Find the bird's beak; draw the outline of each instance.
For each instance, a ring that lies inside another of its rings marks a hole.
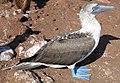
[[[100,13],[108,10],[113,10],[117,8],[113,6],[107,6],[98,4],[97,6],[96,4],[96,6],[91,9],[93,9],[92,14],[96,15]]]

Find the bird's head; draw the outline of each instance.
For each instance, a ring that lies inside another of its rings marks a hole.
[[[116,7],[112,6],[101,5],[97,3],[90,3],[86,4],[83,8],[82,10],[81,8],[81,12],[86,12],[95,16],[102,12],[109,10],[114,10],[115,8]]]

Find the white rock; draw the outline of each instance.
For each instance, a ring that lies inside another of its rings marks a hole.
[[[21,13],[23,11],[20,9],[15,10],[19,13]]]
[[[33,46],[26,51],[24,56],[27,58],[30,57],[34,56],[35,53],[43,46],[48,42],[45,41],[41,41],[37,42],[33,45],[35,46]]]
[[[24,83],[40,83],[38,78],[36,77],[37,78],[33,77],[33,76],[31,72],[30,71],[26,71],[18,70],[20,71],[16,71],[14,74],[14,76],[15,80],[22,81],[24,81]]]
[[[25,54],[24,49],[26,49],[22,46],[21,45],[18,49],[19,53],[19,55],[23,54],[24,52]]]
[[[35,40],[33,39],[29,42],[32,44],[36,43],[35,42]]]
[[[7,61],[11,60],[14,55],[15,55],[13,50],[8,46],[0,46],[0,61]]]

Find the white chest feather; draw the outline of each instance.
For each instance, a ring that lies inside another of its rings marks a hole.
[[[94,48],[96,48],[97,44],[98,46],[100,36],[101,28],[100,24],[96,19],[94,15],[90,14],[84,12],[84,13],[81,12],[80,16],[80,20],[82,28],[81,28],[80,32],[86,33],[87,32],[91,33],[92,34],[95,41],[95,45]]]

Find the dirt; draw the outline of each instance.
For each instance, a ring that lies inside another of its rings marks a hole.
[[[69,32],[75,31],[79,29],[80,29],[80,24],[79,17],[77,14],[80,10],[82,5],[89,2],[90,1],[84,0],[40,0],[38,5],[35,1],[32,1],[30,8],[31,11],[29,15],[29,19],[24,18],[22,13],[14,12],[17,9],[16,6],[11,6],[11,3],[1,4],[0,7],[0,45],[8,45],[12,46],[12,48],[16,53],[16,57],[9,61],[1,61],[0,63],[1,67],[5,65],[5,64],[9,66],[16,64],[19,60],[19,58],[23,59],[26,56],[19,54],[19,49],[22,45],[23,48],[22,51],[26,51],[27,50],[34,45],[34,43],[45,38],[50,39],[55,37],[55,36]],[[116,37],[120,37],[120,1],[118,0],[111,0],[111,3],[107,4],[108,5],[113,5],[117,7],[117,9],[115,10],[102,13],[99,15],[97,17],[102,26],[101,38],[100,43],[94,53],[89,56],[86,60],[79,64],[86,65],[93,70],[89,72],[92,76],[91,77],[90,83],[119,83],[120,81],[120,65],[120,61],[119,63],[120,57],[120,41],[115,38]],[[36,69],[32,71],[36,72],[39,75],[40,79],[45,83],[88,83],[88,81],[83,79],[73,78],[71,74],[71,70],[69,69],[58,69],[48,68],[45,68],[41,69]],[[24,74],[23,77],[19,78],[21,76],[16,77],[16,72],[19,73],[19,71],[15,71],[9,70],[7,71],[0,71],[0,83],[34,83],[29,78],[34,79],[30,76],[26,76],[26,80]],[[33,33],[29,33],[26,37],[21,36],[27,33],[27,31],[28,27],[32,27]],[[22,38],[22,40],[20,39],[18,38]]]

